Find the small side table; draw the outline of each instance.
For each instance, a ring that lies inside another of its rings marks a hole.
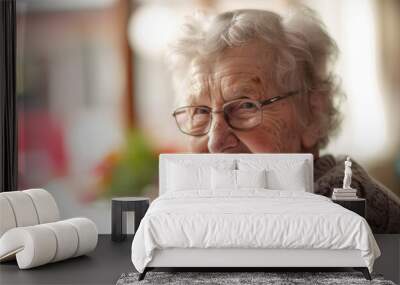
[[[338,204],[347,209],[352,211],[356,213],[364,218],[366,217],[366,200],[363,198],[355,198],[353,199],[332,199],[333,202]]]
[[[123,216],[125,212],[133,211],[135,216],[134,227],[135,225],[135,234],[140,223],[146,212],[149,206],[150,199],[145,197],[120,197],[118,198],[112,198],[112,215],[111,219],[112,231],[111,237],[112,241],[123,241],[126,237],[126,233],[123,233]]]

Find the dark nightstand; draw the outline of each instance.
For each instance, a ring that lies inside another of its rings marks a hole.
[[[366,200],[362,198],[356,198],[352,199],[332,199],[333,202],[338,204],[347,209],[352,211],[365,218],[366,214]]]
[[[150,199],[145,197],[121,197],[117,198],[112,198],[112,217],[111,219],[112,233],[111,237],[113,241],[122,241],[126,238],[126,234],[123,229],[126,227],[126,220],[124,220],[125,212],[134,212],[134,223],[135,233],[138,228],[140,223],[146,212],[149,206]]]

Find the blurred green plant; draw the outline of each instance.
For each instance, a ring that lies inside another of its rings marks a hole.
[[[98,178],[95,188],[96,196],[110,197],[111,196],[127,196],[142,195],[147,186],[157,183],[158,165],[158,153],[152,146],[148,139],[144,134],[137,130],[131,130],[126,137],[126,142],[121,149],[110,153],[105,157],[95,169],[95,174]]]

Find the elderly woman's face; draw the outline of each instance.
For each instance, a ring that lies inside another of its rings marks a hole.
[[[188,78],[189,93],[186,99],[185,105],[209,106],[215,111],[220,111],[225,103],[240,98],[248,98],[254,100],[268,99],[282,94],[278,92],[273,81],[269,79],[267,74],[273,73],[271,61],[266,54],[265,47],[258,43],[253,43],[242,47],[237,47],[226,50],[223,54],[211,61],[198,61],[193,65]],[[304,148],[302,137],[302,130],[293,105],[293,96],[287,99],[281,100],[269,105],[262,107],[263,117],[261,124],[251,130],[241,131],[231,129],[225,120],[223,113],[213,113],[211,127],[208,133],[202,136],[188,136],[190,149],[191,152],[231,153],[293,152],[301,152]]]

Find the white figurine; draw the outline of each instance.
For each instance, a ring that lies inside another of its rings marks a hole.
[[[349,156],[347,158],[344,164],[345,164],[345,169],[344,173],[345,175],[343,181],[343,189],[352,189],[351,186],[352,172],[352,168],[351,170],[352,163]]]

